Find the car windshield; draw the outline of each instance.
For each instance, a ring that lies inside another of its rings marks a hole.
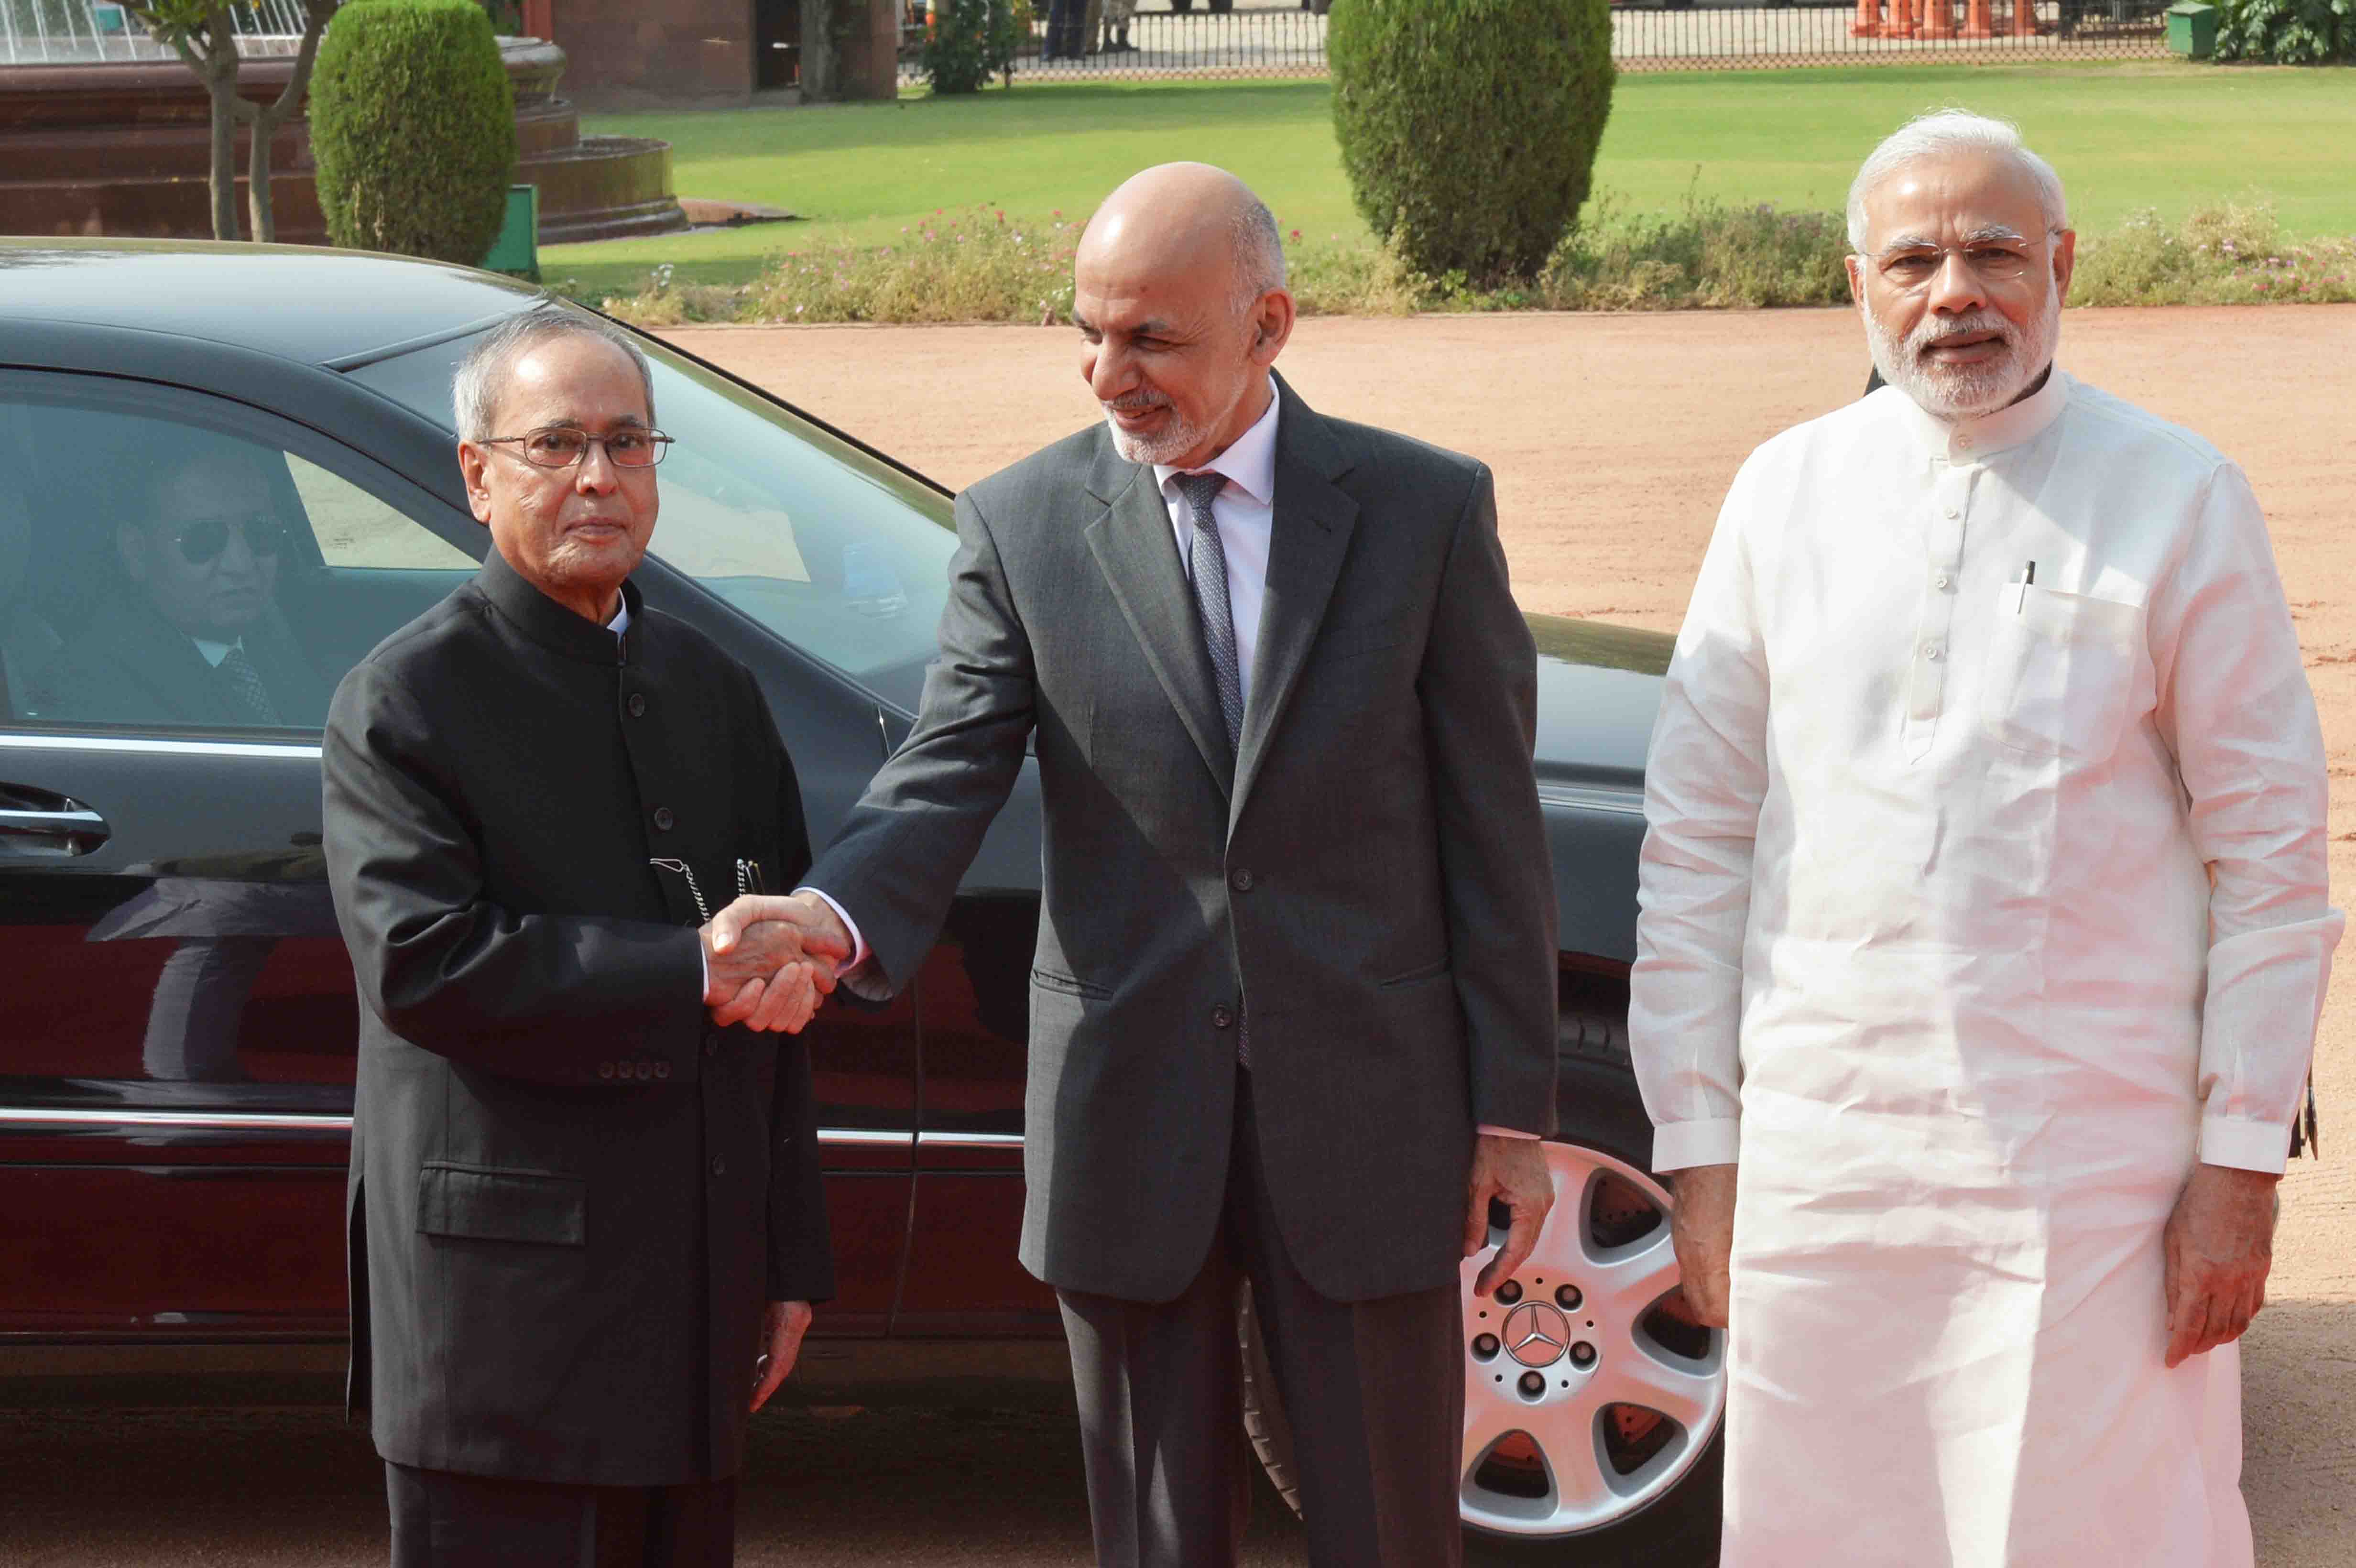
[[[914,712],[936,641],[955,540],[950,502],[931,488],[768,401],[649,341],[640,339],[651,365],[658,423],[675,441],[659,471],[660,514],[650,552],[806,652],[843,672],[902,709]],[[454,430],[451,377],[473,339],[458,338],[357,368],[351,377]]]

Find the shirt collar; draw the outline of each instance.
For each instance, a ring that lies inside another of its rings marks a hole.
[[[554,652],[580,660],[609,665],[626,656],[627,644],[605,624],[594,622],[559,603],[514,570],[496,546],[487,551],[473,585],[501,615],[532,641]],[[634,618],[641,612],[642,602],[634,584],[626,581],[620,586],[625,607]]]
[[[241,637],[230,642],[221,642],[194,637],[190,639],[199,653],[212,667],[218,668],[231,650],[241,646]]]
[[[1207,465],[1193,471],[1160,464],[1152,465],[1156,482],[1166,496],[1172,477],[1186,472],[1208,472],[1219,474],[1260,507],[1271,507],[1275,477],[1276,438],[1281,398],[1271,377],[1269,383],[1271,397],[1268,407],[1257,421]]]
[[[1997,453],[2024,444],[2042,434],[2062,412],[2075,382],[2055,366],[2037,392],[2006,408],[1980,415],[1954,420],[1927,412],[1901,391],[1890,389],[1908,427],[1929,454],[1957,464],[1979,462]]]

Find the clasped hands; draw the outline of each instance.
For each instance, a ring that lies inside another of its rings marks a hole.
[[[737,898],[700,929],[707,978],[703,998],[715,1026],[744,1025],[758,1031],[800,1032],[835,986],[839,973],[853,955],[852,938],[839,916],[823,901],[808,892],[789,896],[747,895]]]

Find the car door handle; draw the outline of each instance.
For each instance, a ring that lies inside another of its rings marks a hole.
[[[17,785],[0,784],[0,853],[76,856],[90,853],[103,845],[112,835],[103,816],[74,799]]]

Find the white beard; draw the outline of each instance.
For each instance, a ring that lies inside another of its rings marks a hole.
[[[1147,465],[1171,465],[1200,445],[1206,436],[1204,429],[1182,419],[1173,409],[1171,421],[1160,434],[1152,436],[1134,435],[1123,431],[1108,406],[1104,416],[1119,455],[1129,462]]]
[[[1119,455],[1126,460],[1139,464],[1172,466],[1208,441],[1211,432],[1222,426],[1248,395],[1250,385],[1248,379],[1239,381],[1231,401],[1203,423],[1190,422],[1178,414],[1173,405],[1161,404],[1171,409],[1171,421],[1161,435],[1150,437],[1129,434],[1114,420],[1111,404],[1103,404],[1107,424]]]
[[[1870,308],[1861,307],[1872,360],[1885,380],[1936,418],[1959,419],[1988,413],[2010,405],[2051,362],[2058,341],[2061,304],[2060,289],[2050,286],[2035,318],[2022,328],[1993,310],[1976,311],[1967,317],[1945,319],[1927,315],[1901,345],[1887,332]],[[2000,332],[2006,351],[1983,362],[1958,366],[1940,366],[1924,358],[1923,349],[1941,337],[1983,332]]]

